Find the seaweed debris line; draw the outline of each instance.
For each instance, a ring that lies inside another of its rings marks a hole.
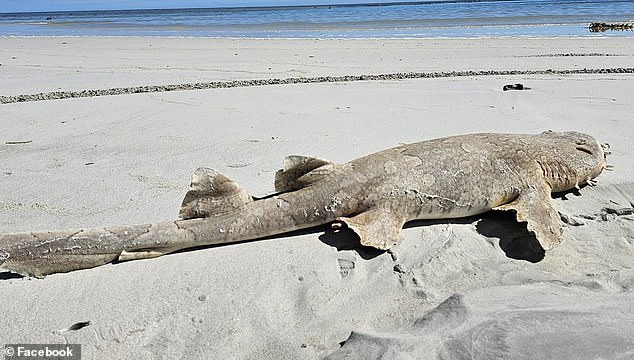
[[[626,23],[615,23],[609,24],[611,23],[598,22],[594,22],[589,25],[590,32],[604,32],[609,30],[612,31],[618,31],[633,30],[634,24]]]

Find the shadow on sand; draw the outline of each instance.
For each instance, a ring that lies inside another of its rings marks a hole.
[[[526,223],[518,223],[515,219],[515,213],[504,211],[491,211],[475,217],[435,220],[417,220],[406,223],[404,228],[422,228],[433,225],[442,224],[465,224],[476,223],[476,229],[479,234],[486,237],[499,239],[499,246],[508,258],[528,261],[535,264],[545,257],[545,252],[533,234],[527,230]],[[322,242],[335,248],[339,251],[348,250],[355,250],[361,258],[369,260],[382,254],[386,251],[379,250],[361,245],[356,234],[350,230],[345,228],[335,231],[327,227],[319,227],[325,231],[319,238]]]

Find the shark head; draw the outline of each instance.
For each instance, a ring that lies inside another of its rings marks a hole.
[[[586,184],[593,185],[591,181],[599,175],[604,169],[611,170],[612,166],[607,164],[606,156],[610,153],[608,144],[601,144],[593,137],[583,133],[571,131],[567,132],[556,132],[548,131],[541,134],[545,142],[545,152],[542,152],[537,161],[541,167],[546,181],[551,187],[553,191],[565,191]]]

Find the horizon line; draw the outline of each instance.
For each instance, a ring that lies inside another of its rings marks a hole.
[[[440,3],[460,3],[483,2],[492,2],[521,1],[519,0],[421,0],[415,0],[411,1],[396,1],[353,3],[316,4],[296,5],[274,5],[252,6],[229,6],[199,7],[195,6],[191,7],[177,7],[155,8],[149,7],[122,9],[93,9],[71,10],[32,11],[0,12],[0,14],[14,14],[37,13],[47,14],[54,13],[83,12],[112,11],[149,11],[172,10],[213,10],[218,9],[227,10],[264,9],[317,8],[340,7],[371,7],[390,6],[413,5],[422,5]]]

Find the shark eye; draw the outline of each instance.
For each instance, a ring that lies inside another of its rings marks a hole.
[[[584,146],[579,145],[575,147],[576,149],[577,150],[586,153],[590,155],[593,155],[593,153],[589,148]]]
[[[588,142],[585,138],[580,138],[575,141],[575,148],[579,151],[586,153],[590,155],[594,155],[590,146],[588,146]]]

